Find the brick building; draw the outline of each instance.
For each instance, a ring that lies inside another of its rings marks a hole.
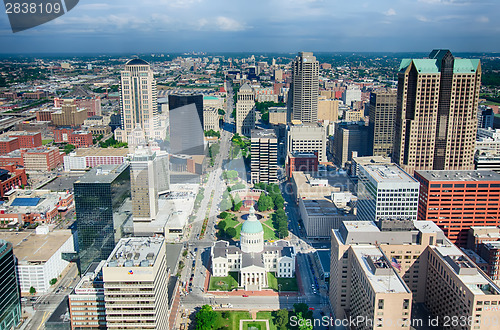
[[[15,138],[5,137],[1,138],[0,139],[0,154],[6,154],[18,149],[19,149],[19,139]]]
[[[468,231],[472,226],[500,226],[500,174],[493,171],[430,171],[416,170],[415,177],[420,183],[418,215],[418,220],[429,220],[435,222],[452,242],[462,247],[466,247]]]
[[[286,169],[287,177],[290,178],[292,177],[292,173],[297,171],[304,172],[318,172],[318,152],[313,153],[288,153],[286,163]]]
[[[88,147],[93,145],[92,132],[78,130],[74,128],[57,128],[53,130],[54,136],[54,143],[68,143],[73,145],[77,147]]]
[[[4,198],[5,193],[13,189],[19,188],[27,184],[27,178],[26,173],[24,168],[20,168],[15,165],[8,165],[0,168],[0,197]]]
[[[12,138],[17,138],[19,141],[19,148],[34,148],[41,147],[42,145],[42,134],[39,132],[34,132],[18,131],[16,132],[8,132],[7,135]]]

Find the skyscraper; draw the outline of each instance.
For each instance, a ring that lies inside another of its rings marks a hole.
[[[291,110],[291,115],[292,119],[304,122],[316,122],[318,115],[318,100],[319,78],[319,63],[314,56],[312,52],[299,52],[293,63],[292,77]]]
[[[14,257],[12,244],[4,240],[0,240],[0,300],[2,304],[0,310],[0,329],[15,329],[20,320],[21,316],[21,308],[19,292],[19,286],[16,273],[16,262]]]
[[[150,66],[146,61],[139,59],[132,59],[125,64],[125,69],[121,73],[120,97],[121,115],[121,128],[114,131],[117,139],[124,142],[128,142],[128,138],[130,134],[137,126],[144,131],[147,140],[154,139],[155,135],[157,108],[157,96],[156,81],[153,75],[153,71]]]
[[[86,270],[90,263],[99,261],[106,258],[111,252],[122,235],[122,228],[125,218],[117,214],[117,210],[121,207],[125,199],[130,196],[130,173],[128,164],[125,163],[120,165],[102,165],[91,170],[74,183],[74,194],[76,215],[77,219],[78,241],[80,265],[82,271]]]
[[[477,114],[481,75],[480,61],[476,59],[459,59],[454,57],[449,50],[433,50],[430,54],[428,59],[403,59],[401,63],[398,78],[398,91],[393,160],[411,174],[417,169],[424,170],[468,170],[474,167],[473,162],[477,123]]]
[[[370,148],[373,156],[388,156],[392,153],[394,137],[394,126],[396,115],[396,106],[397,94],[395,90],[387,89],[381,89],[375,91],[370,94],[369,111],[369,130]]]
[[[176,97],[171,100],[175,102],[173,104],[169,104],[170,138],[171,154],[192,155],[205,155],[203,123],[203,104],[201,107],[201,115],[197,97],[191,100],[194,102],[183,105],[180,105],[188,101],[187,99],[180,99]],[[202,97],[200,102],[203,102]]]
[[[191,104],[195,104],[197,112],[202,128],[204,124],[203,119],[203,94],[169,94],[168,97],[169,110],[173,110],[177,108]]]
[[[254,93],[252,89],[249,85],[245,83],[238,91],[236,107],[236,133],[241,135],[250,136],[251,134],[251,130],[255,128],[255,97]]]
[[[254,129],[251,133],[251,181],[254,183],[260,182],[271,183],[277,183],[278,179],[277,174],[277,138],[273,129],[266,129],[260,130]]]

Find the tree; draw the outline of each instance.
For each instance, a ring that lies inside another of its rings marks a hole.
[[[313,326],[311,320],[311,319],[304,318],[301,312],[300,311],[297,315],[297,319],[298,329],[301,330],[313,330]]]
[[[57,280],[57,278],[53,278],[49,281],[49,285],[53,285],[56,284]]]
[[[227,228],[225,232],[226,232],[227,236],[231,237],[229,238],[233,238],[235,237],[237,233],[235,228],[232,227],[228,227],[230,228]]]
[[[220,231],[224,231],[224,228],[225,230],[227,224],[226,221],[222,220],[224,221],[220,221],[217,226],[218,226],[218,229],[222,230]]]
[[[196,313],[195,318],[197,323],[196,324],[196,330],[209,330],[213,328],[216,324],[217,323],[218,315],[212,308],[210,305],[203,305],[200,310]]]
[[[223,212],[221,212],[219,216],[221,219],[225,219],[231,214],[225,211]]]
[[[230,210],[232,207],[232,201],[230,197],[223,199],[220,204],[220,209],[223,210]]]
[[[266,194],[262,193],[259,199],[257,204],[258,210],[262,212],[265,211],[273,209],[273,203],[271,197],[267,196]]]
[[[36,293],[36,289],[32,286],[31,285],[29,292],[31,295],[35,295]]]
[[[218,109],[218,113],[219,115],[224,116],[225,115],[225,111],[222,109]]]
[[[312,319],[313,317],[313,313],[310,309],[309,311],[309,306],[305,303],[297,303],[293,305],[294,307],[295,314],[298,315],[300,312],[304,318],[307,319]]]
[[[234,204],[233,206],[233,210],[236,212],[237,212],[241,209],[242,205],[242,204],[241,200],[240,202]]]
[[[64,152],[67,154],[71,153],[76,147],[74,145],[70,144],[66,144],[64,147]]]
[[[287,328],[288,323],[289,319],[289,313],[287,309],[279,309],[276,313],[276,319],[275,323],[278,329],[281,330],[286,330]]]
[[[242,183],[238,183],[234,185],[231,188],[232,191],[241,189],[245,189],[246,187],[246,185]]]
[[[234,170],[228,170],[230,171],[225,171],[224,174],[225,179],[236,179],[238,176],[238,172]]]

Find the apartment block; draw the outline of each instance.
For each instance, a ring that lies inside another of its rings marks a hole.
[[[360,316],[373,322],[368,328],[363,323],[355,328],[366,329],[380,328],[385,329],[405,328],[409,329],[415,325],[412,315],[412,307],[414,303],[424,303],[431,314],[431,318],[438,318],[438,327],[443,327],[448,320],[464,318],[468,320],[462,324],[450,326],[451,329],[496,329],[499,325],[489,321],[494,319],[498,313],[497,307],[500,303],[500,288],[472,262],[470,258],[448,240],[436,224],[430,221],[390,220],[381,220],[376,223],[371,221],[347,221],[342,224],[341,228],[332,232],[331,243],[330,302],[336,318],[355,317]]]
[[[386,157],[391,155],[392,153],[394,138],[394,124],[396,117],[397,93],[395,90],[389,89],[382,89],[374,91],[370,94],[369,111],[369,127],[370,147],[373,156],[382,156]]]
[[[418,220],[429,220],[435,222],[452,242],[461,247],[465,247],[467,243],[468,229],[473,226],[500,226],[500,174],[492,171],[415,171],[415,177],[420,183],[420,193],[418,211]]]
[[[39,148],[25,149],[22,150],[23,158],[23,166],[29,171],[50,171],[56,168],[63,163],[63,157],[64,153],[61,153],[58,148],[54,147],[50,148],[43,148]]]
[[[218,109],[213,107],[204,107],[203,112],[203,130],[206,131],[212,130],[216,131],[220,131],[219,124],[219,116]]]
[[[449,50],[433,50],[430,54],[428,59],[402,59],[398,75],[398,90],[393,160],[411,175],[414,170],[472,170],[477,124],[477,115],[481,76],[481,68],[479,59],[456,59]]]
[[[169,310],[167,285],[169,276],[167,268],[165,242],[164,238],[147,237],[149,238],[124,238],[120,240],[102,268],[104,287],[104,295],[106,310],[106,324],[108,329],[168,329]]]
[[[268,183],[278,183],[278,175],[277,171],[278,167],[277,162],[277,139],[276,135],[272,129],[255,129],[251,131],[251,182],[254,183],[263,182]]]
[[[404,219],[417,220],[417,214],[419,191],[419,182],[405,172],[398,166],[394,164],[377,165],[373,164],[359,165],[357,193],[358,197],[357,210],[357,216],[358,220],[363,220],[374,221],[382,219]]]

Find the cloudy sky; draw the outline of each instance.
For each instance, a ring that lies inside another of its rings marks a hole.
[[[0,53],[64,52],[69,53],[83,52],[94,53],[117,52],[176,52],[180,51],[235,52],[244,51],[295,52],[300,50],[323,51],[408,51],[427,52],[434,48],[448,48],[455,52],[489,52],[500,51],[499,0],[101,0],[81,0],[75,8],[63,16],[38,27],[13,34],[6,13],[0,14]]]

